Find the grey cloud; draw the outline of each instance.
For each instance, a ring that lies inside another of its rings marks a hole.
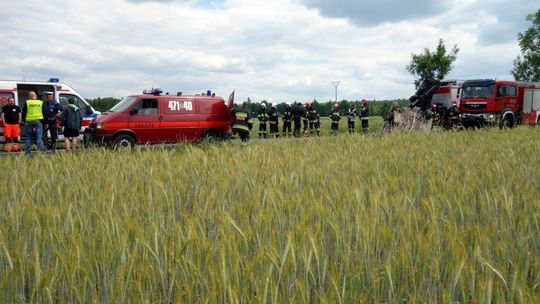
[[[371,1],[360,1],[338,0],[334,1],[318,0],[298,0],[309,8],[317,9],[321,15],[333,18],[346,18],[354,24],[361,26],[372,26],[387,22],[392,23],[403,21],[425,20],[430,19],[432,23],[441,28],[448,28],[465,24],[476,24],[479,37],[478,44],[483,45],[500,44],[517,40],[517,32],[522,32],[528,28],[526,16],[538,10],[540,6],[536,2],[527,0],[518,0],[510,2],[504,0],[478,1],[468,4],[464,4],[459,1],[439,1],[421,0],[407,1],[393,0]]]
[[[489,2],[482,1],[474,2],[469,5],[457,6],[448,14],[444,14],[435,21],[438,27],[445,28],[449,28],[453,26],[467,25],[475,25],[477,29],[478,39],[478,44],[483,45],[504,44],[510,42],[517,42],[517,34],[526,30],[529,26],[526,20],[527,15],[532,13],[539,9],[539,5],[527,0],[517,0],[511,3],[501,0],[494,0]]]
[[[354,23],[361,26],[371,26],[386,22],[397,22],[405,20],[418,19],[432,16],[441,13],[451,5],[450,1],[415,0],[413,1],[391,0],[369,1],[364,0],[360,1],[340,0],[329,1],[325,0],[298,0],[309,8],[318,9],[321,15],[336,18],[346,18],[350,20]]]
[[[531,3],[531,1],[526,1],[521,0],[510,3],[503,3],[499,2],[494,5],[486,7],[486,13],[491,16],[495,16],[498,21],[496,25],[487,27],[483,27],[481,21],[483,20],[478,20],[480,27],[480,44],[491,44],[504,43],[508,41],[517,41],[517,34],[520,32],[524,32],[530,25],[526,19],[527,15],[532,13],[539,9],[540,5]]]

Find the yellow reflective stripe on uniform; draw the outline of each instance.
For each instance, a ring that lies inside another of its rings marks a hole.
[[[246,126],[238,124],[234,124],[232,128],[234,129],[238,129],[242,130],[249,131],[249,130],[248,126]]]

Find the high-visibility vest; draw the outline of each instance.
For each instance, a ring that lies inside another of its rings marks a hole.
[[[42,108],[43,102],[40,100],[33,100],[31,99],[26,101],[27,112],[26,115],[26,121],[32,121],[39,120],[43,119],[43,113]]]

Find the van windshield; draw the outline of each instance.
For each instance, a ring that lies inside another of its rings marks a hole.
[[[126,110],[129,106],[131,106],[136,99],[138,97],[130,96],[121,101],[110,109],[109,112],[122,112]]]

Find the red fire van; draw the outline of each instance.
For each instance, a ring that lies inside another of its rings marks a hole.
[[[90,142],[123,147],[132,147],[136,144],[176,143],[180,141],[189,141],[212,140],[230,137],[232,117],[230,113],[234,99],[234,91],[226,104],[223,98],[209,94],[193,95],[183,95],[179,92],[175,95],[163,95],[160,89],[153,89],[153,91],[127,97],[109,110],[96,118],[87,129],[85,136]]]

